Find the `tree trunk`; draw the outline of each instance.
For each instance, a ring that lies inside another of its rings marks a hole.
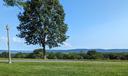
[[[42,44],[43,50],[43,58],[46,60],[47,59],[46,54],[45,44]]]
[[[44,34],[42,43],[43,51],[43,58],[46,60],[47,59],[46,54],[45,42],[46,38],[46,34],[44,33],[43,36]],[[45,31],[45,25],[44,27],[44,31]]]

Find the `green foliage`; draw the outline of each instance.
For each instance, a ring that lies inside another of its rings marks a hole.
[[[89,50],[87,53],[88,60],[89,59],[97,59],[97,54],[96,50]]]
[[[105,59],[113,59],[124,60],[128,60],[128,53],[103,53]]]
[[[0,55],[0,57],[4,58],[8,58],[8,52],[2,52]]]
[[[55,54],[56,59],[64,59],[65,53],[58,52],[56,53]]]
[[[96,60],[94,59],[98,60],[96,59],[101,60],[128,60],[128,53],[103,53],[97,52],[94,50],[90,50],[86,53],[87,52],[82,52],[82,51],[77,53],[69,52],[70,53],[56,52],[47,52],[47,58],[50,59],[74,59],[81,60],[82,58],[82,60],[86,59],[90,60],[91,59]],[[44,53],[43,55],[43,51],[42,53],[43,49],[37,49],[35,50],[31,53],[24,53],[18,52],[20,53],[12,54],[13,59],[14,58],[41,58],[42,60]],[[2,52],[0,55],[1,58],[8,58],[8,52]]]
[[[30,54],[20,52],[18,53],[16,53],[14,57],[15,58],[25,58]]]
[[[43,58],[44,55],[42,51],[44,50],[42,49],[36,49],[25,58]]]
[[[36,58],[43,58],[43,51],[42,53],[43,49],[37,49],[35,50],[34,50],[32,54],[33,56],[31,57]]]
[[[48,53],[48,54],[47,58],[50,59],[57,59],[56,54],[52,52]]]
[[[25,7],[26,5],[26,3],[24,3],[28,0],[2,0],[4,1],[6,6],[14,6],[21,7]]]
[[[49,48],[56,47],[60,45],[60,44],[67,39],[66,33],[67,29],[67,25],[64,22],[64,18],[65,16],[64,11],[62,6],[60,5],[58,0],[31,0],[26,3],[27,5],[27,7],[24,7],[24,12],[19,14],[20,25],[17,27],[20,32],[20,34],[18,36],[22,38],[25,38],[27,44],[38,44],[42,46],[45,45],[49,46]]]
[[[3,0],[7,5],[12,6],[16,5],[16,0]]]
[[[70,53],[66,56],[68,56],[67,59],[79,59],[82,58],[78,55],[80,54],[75,53]]]

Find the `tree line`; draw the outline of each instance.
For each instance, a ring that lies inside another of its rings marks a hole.
[[[86,59],[91,59],[96,60],[94,59],[109,60],[128,60],[128,53],[122,53],[124,52],[120,53],[111,53],[113,52],[106,53],[98,52],[95,50],[90,50],[87,52],[82,51],[77,53],[75,52],[64,53],[62,52],[47,52],[47,58],[50,59],[79,59],[77,60]],[[43,55],[44,55],[42,51],[44,49],[37,49],[35,50],[31,53],[26,53],[18,52],[20,53],[12,54],[13,59],[14,58],[28,58],[39,59],[43,59]],[[0,57],[3,58],[7,58],[8,57],[8,53],[6,52],[2,52],[1,54],[0,52]]]

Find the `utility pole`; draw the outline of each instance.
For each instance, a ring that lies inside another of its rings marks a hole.
[[[7,24],[6,28],[7,32],[7,40],[8,52],[8,60],[9,64],[12,63],[11,58],[11,57],[10,45],[9,32],[9,28]]]

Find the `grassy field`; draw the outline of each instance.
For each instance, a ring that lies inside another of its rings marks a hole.
[[[87,61],[83,62],[51,62],[35,63],[16,63],[10,64],[4,63],[0,63],[0,76],[128,76],[128,62],[126,61],[108,61],[110,62],[106,61]]]

